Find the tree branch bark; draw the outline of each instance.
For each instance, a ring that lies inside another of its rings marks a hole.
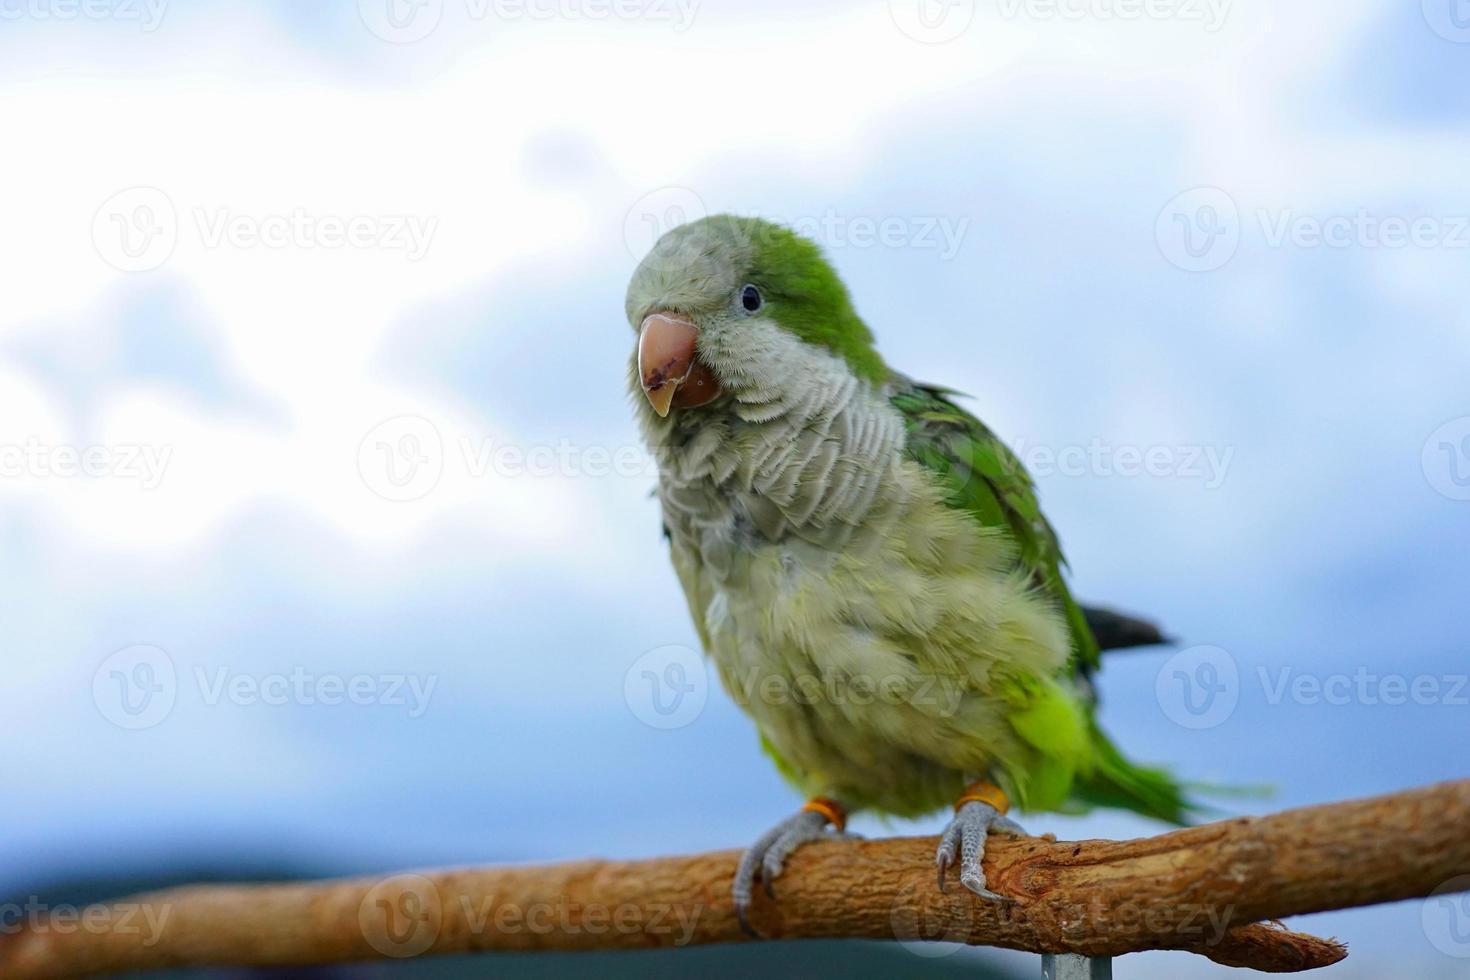
[[[1149,949],[1186,949],[1229,965],[1283,973],[1329,965],[1347,955],[1343,945],[1260,923],[1291,915],[1406,899],[1449,888],[1470,891],[1470,784],[1469,782],[1460,780],[1387,796],[1231,820],[1131,841],[993,840],[984,864],[991,887],[1017,900],[1004,906],[980,900],[956,885],[940,894],[934,881],[934,837],[809,844],[794,855],[772,898],[758,896],[752,922],[768,938],[869,938],[908,941],[939,939],[1033,951],[1114,955]],[[627,862],[593,860],[538,867],[497,867],[289,884],[185,887],[35,918],[14,935],[0,935],[0,976],[22,980],[188,965],[300,965],[474,951],[632,949],[743,941],[728,894],[738,851]]]

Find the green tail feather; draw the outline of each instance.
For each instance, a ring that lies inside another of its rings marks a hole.
[[[1092,770],[1078,776],[1073,788],[1071,801],[1082,809],[1105,807],[1130,810],[1162,821],[1183,826],[1210,810],[1189,798],[1184,787],[1165,769],[1141,766],[1129,762],[1105,734],[1094,723],[1091,727],[1095,755]]]

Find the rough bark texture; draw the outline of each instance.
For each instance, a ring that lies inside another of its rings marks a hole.
[[[984,865],[992,888],[1017,900],[1004,906],[982,901],[955,885],[943,894],[935,887],[933,837],[811,844],[794,855],[771,900],[759,895],[753,922],[769,938],[857,937],[909,941],[940,939],[1041,952],[1121,953],[1158,948],[1191,950],[1224,964],[1281,972],[1323,967],[1346,956],[1342,945],[1259,923],[1284,916],[1423,896],[1470,871],[1470,781],[1457,781],[1389,796],[1237,819],[1131,841],[993,840]],[[543,867],[501,867],[293,884],[180,888],[93,907],[68,921],[41,918],[13,936],[0,935],[0,976],[17,980],[85,975],[98,972],[201,964],[306,964],[490,950],[573,950],[664,947],[743,940],[728,896],[738,851],[632,862],[584,861]]]

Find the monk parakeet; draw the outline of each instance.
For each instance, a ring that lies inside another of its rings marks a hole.
[[[1190,811],[1183,792],[1164,772],[1131,764],[1099,729],[1089,675],[1099,664],[1097,626],[1111,646],[1160,640],[1145,623],[1079,606],[1068,590],[1056,534],[1039,509],[1032,482],[1015,455],[948,390],[912,380],[885,364],[841,280],[815,244],[780,226],[754,218],[714,215],[664,234],[632,275],[625,311],[638,336],[630,374],[642,432],[660,467],[657,488],[672,559],[701,642],[725,686],[754,719],[763,748],[810,802],[747,849],[734,880],[734,899],[743,923],[758,876],[770,887],[790,853],[803,843],[842,832],[847,813],[862,809],[911,818],[955,804],[936,854],[940,888],[951,865],[969,890],[993,899],[980,865],[988,832],[1022,833],[1006,815],[1010,803],[1030,812],[1116,806],[1177,823]]]

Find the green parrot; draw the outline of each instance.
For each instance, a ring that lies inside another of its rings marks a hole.
[[[988,833],[1023,834],[1006,810],[1077,812],[1098,805],[1130,809],[1165,821],[1184,822],[1192,806],[1166,772],[1130,763],[1098,727],[1089,676],[1099,665],[1099,648],[1161,641],[1147,623],[1102,610],[1085,610],[1069,593],[1056,534],[1039,508],[1032,481],[1014,454],[946,389],[914,381],[884,364],[845,287],[817,245],[779,224],[721,214],[680,226],[663,235],[633,273],[625,310],[638,338],[630,378],[643,436],[659,464],[658,491],[671,556],[701,642],[727,690],[753,717],[766,753],[810,802],[747,849],[734,878],[734,901],[743,924],[757,879],[769,886],[801,843],[842,834],[847,814],[860,810],[913,818],[955,804],[936,854],[940,888],[951,866],[971,892],[993,899],[980,865]]]

